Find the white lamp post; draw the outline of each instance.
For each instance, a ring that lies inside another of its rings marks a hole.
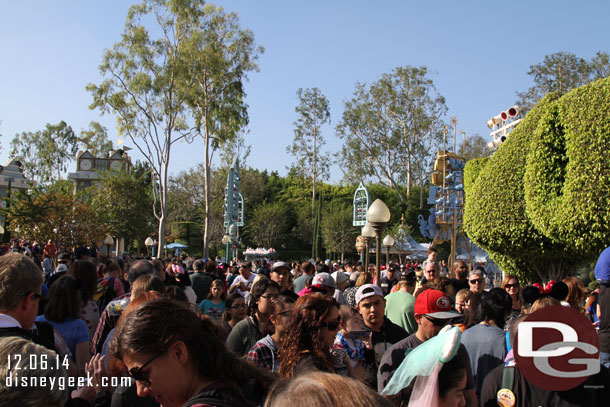
[[[389,265],[389,252],[391,247],[395,245],[395,241],[392,236],[388,235],[387,234],[383,240],[383,245],[386,249],[386,267],[390,266]]]
[[[367,219],[374,231],[376,239],[376,274],[377,284],[381,286],[380,271],[380,263],[381,239],[381,234],[386,225],[390,221],[391,214],[388,208],[383,201],[377,198],[369,208],[367,214]]]
[[[112,246],[114,242],[114,240],[109,234],[104,240],[104,244],[106,245],[107,249],[107,253],[110,258],[110,246]]]
[[[373,228],[370,223],[368,223],[362,228],[361,233],[365,240],[365,271],[368,271],[369,261],[369,252],[370,244],[371,240],[375,237],[375,232]]]
[[[153,239],[151,237],[147,237],[145,241],[145,246],[147,247],[147,251],[149,257],[150,255],[150,250],[154,243]]]

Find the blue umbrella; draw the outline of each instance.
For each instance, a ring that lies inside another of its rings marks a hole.
[[[166,249],[180,249],[189,248],[187,247],[189,246],[178,243],[172,243],[165,246]]]

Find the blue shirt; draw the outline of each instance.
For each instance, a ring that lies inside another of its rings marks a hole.
[[[205,299],[201,301],[199,306],[202,312],[220,324],[222,320],[222,316],[225,311],[225,303],[226,302],[222,301],[218,304],[214,304],[211,300]]]
[[[89,331],[85,322],[80,319],[74,319],[70,318],[60,322],[48,321],[44,315],[36,316],[36,321],[40,321],[50,323],[65,341],[73,357],[76,357],[75,352],[76,345],[89,341]]]

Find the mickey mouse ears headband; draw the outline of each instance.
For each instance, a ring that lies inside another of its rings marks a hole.
[[[523,299],[526,304],[533,304],[537,300],[545,296],[549,296],[561,301],[569,294],[568,286],[563,281],[556,282],[552,280],[543,287],[540,283],[536,283],[531,286],[523,287],[522,294]]]

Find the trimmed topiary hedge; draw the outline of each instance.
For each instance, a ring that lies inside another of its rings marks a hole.
[[[584,256],[594,257],[610,243],[610,77],[574,90],[547,106],[530,141],[524,183],[527,212],[529,219],[542,234]]]
[[[538,103],[512,132],[508,138],[480,170],[471,185],[465,185],[466,200],[464,216],[464,230],[472,240],[486,250],[494,260],[504,271],[516,274],[528,281],[560,276],[564,270],[568,269],[579,260],[578,255],[559,243],[553,241],[538,231],[528,217],[526,210],[524,184],[524,177],[531,138],[541,119],[562,95],[552,92]],[[465,170],[473,175],[477,173],[476,166],[481,165],[475,161],[472,165],[468,163]]]

